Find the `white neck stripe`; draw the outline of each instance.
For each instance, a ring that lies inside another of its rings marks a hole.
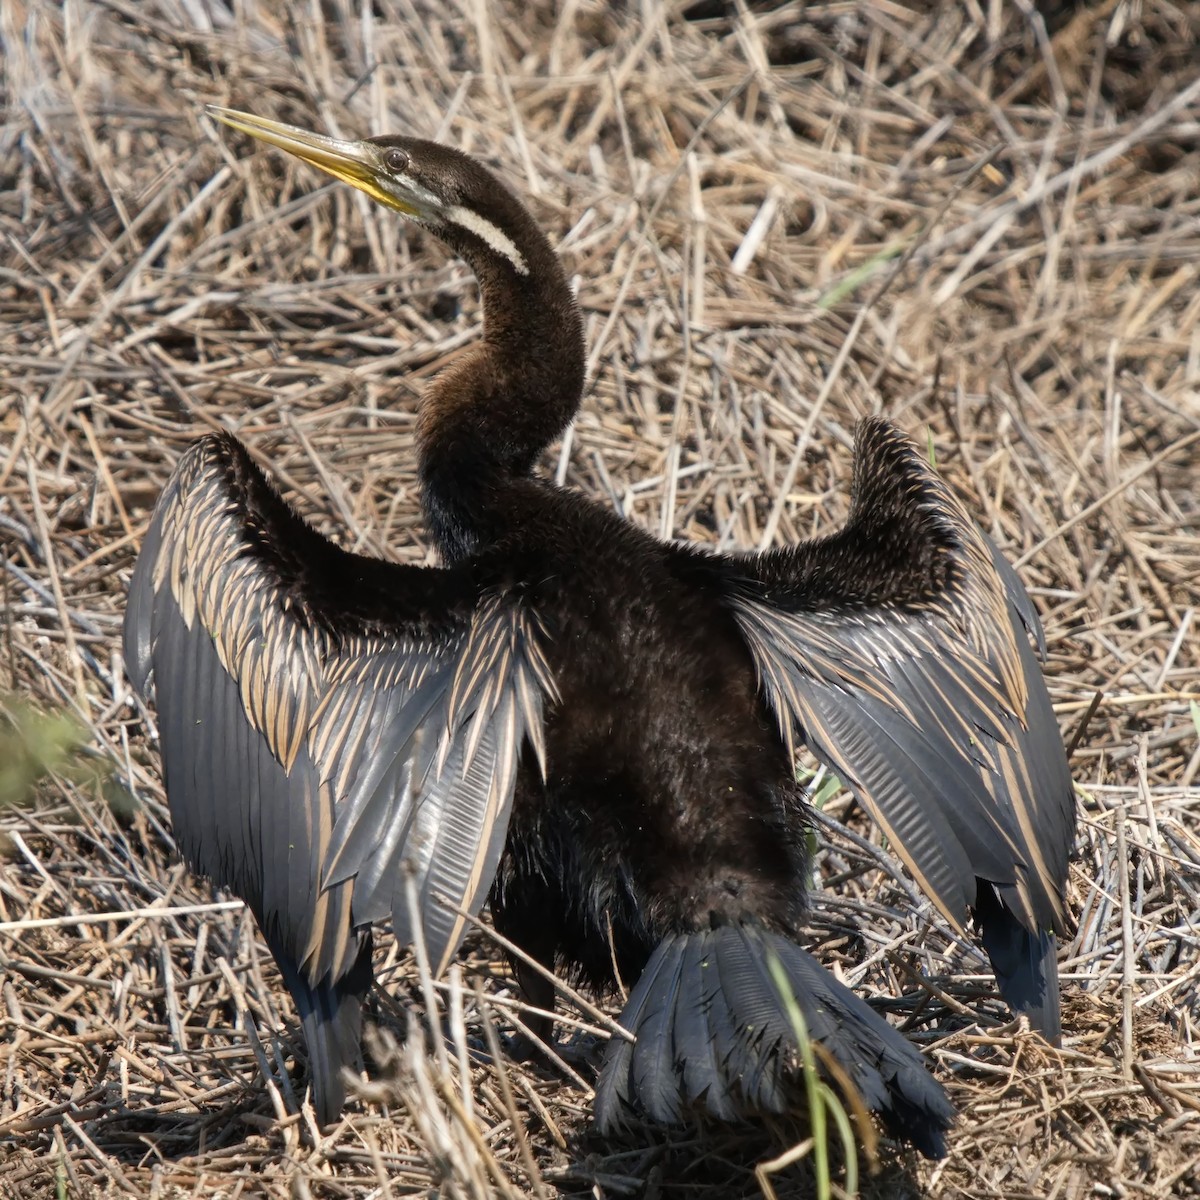
[[[496,253],[507,260],[518,274],[529,275],[529,269],[525,259],[513,241],[499,227],[465,206],[452,206],[445,211],[443,220],[460,226],[477,236]]]

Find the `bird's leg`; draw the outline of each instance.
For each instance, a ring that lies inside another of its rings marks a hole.
[[[555,985],[530,963],[518,960],[513,967],[524,1003],[545,1012],[522,1013],[520,1018],[526,1030],[515,1033],[508,1052],[518,1061],[540,1060],[561,1072],[565,1067],[570,1075],[581,1073],[590,1079],[598,1069],[597,1056],[597,1040],[590,1035],[583,1038],[574,1037],[569,1041],[553,1040],[555,997]]]
[[[553,983],[530,963],[519,959],[514,964],[516,979],[525,1003],[545,1013],[523,1013],[521,1018],[530,1036],[521,1035],[520,1039],[527,1044],[524,1048],[529,1053],[537,1050],[539,1042],[553,1047],[552,1037],[554,1025],[555,989]]]

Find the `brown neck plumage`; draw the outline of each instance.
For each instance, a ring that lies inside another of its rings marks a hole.
[[[480,285],[483,313],[483,339],[435,378],[423,398],[418,427],[422,499],[431,532],[444,558],[449,562],[475,552],[503,532],[506,487],[528,475],[538,455],[564,429],[579,407],[584,377],[584,347],[580,314],[558,258],[527,210],[506,190],[501,190],[476,224],[447,226],[433,231],[471,266]]]

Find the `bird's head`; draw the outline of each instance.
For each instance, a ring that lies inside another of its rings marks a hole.
[[[242,112],[210,105],[208,111],[216,120],[285,151],[426,228],[469,263],[480,285],[485,337],[426,387],[418,428],[423,496],[437,542],[449,559],[470,551],[493,503],[497,482],[527,475],[537,456],[563,429],[579,405],[585,378],[583,329],[575,297],[552,246],[523,203],[481,163],[450,147],[408,136],[385,136],[352,141],[330,137]]]
[[[492,173],[469,156],[438,143],[412,137],[392,135],[354,141],[338,139],[235,110],[209,105],[206,110],[218,121],[290,153],[327,174],[362,191],[382,205],[422,225],[458,251],[474,265],[510,270],[519,277],[528,277],[536,264],[529,260],[550,248],[522,204]]]

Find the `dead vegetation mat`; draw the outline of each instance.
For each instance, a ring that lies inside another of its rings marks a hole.
[[[5,811],[0,883],[0,1195],[130,1195],[723,1197],[760,1194],[753,1166],[788,1147],[796,1129],[703,1130],[612,1145],[590,1139],[587,1062],[565,1075],[495,1050],[519,1014],[501,951],[479,932],[438,996],[450,1040],[425,1042],[420,973],[383,938],[371,1086],[333,1133],[319,1134],[289,1088],[300,1039],[285,993],[245,911],[191,876],[173,854],[150,716],[130,696],[117,641],[126,583],[153,502],[185,444],[206,429],[234,428],[313,522],[349,547],[420,561],[428,555],[414,493],[413,420],[422,384],[479,331],[479,302],[469,273],[428,236],[201,116],[208,100],[351,136],[403,129],[458,144],[501,169],[528,198],[580,283],[591,377],[582,414],[541,468],[660,534],[746,548],[807,537],[845,517],[853,422],[881,410],[919,439],[1019,568],[1046,621],[1049,685],[1079,788],[1081,827],[1069,894],[1079,931],[1062,948],[1066,1042],[1057,1053],[1008,1022],[978,952],[931,911],[844,796],[822,814],[812,940],[819,954],[917,1039],[961,1111],[946,1160],[931,1165],[888,1145],[865,1195],[992,1198],[1199,1194],[1200,752],[1192,706],[1200,697],[1200,111],[1199,6],[1158,1],[766,4],[350,0],[8,0],[0,10],[5,110],[0,135],[0,685],[15,699],[73,713],[89,736],[84,763],[53,772],[32,803]],[[580,1057],[606,1033],[613,1000],[563,1004]],[[773,1176],[780,1197],[813,1194],[807,1165]]]

